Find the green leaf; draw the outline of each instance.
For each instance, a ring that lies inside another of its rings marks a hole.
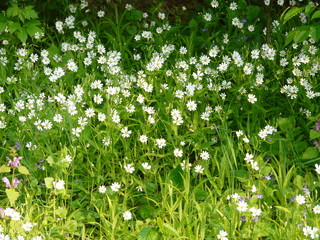
[[[10,33],[14,33],[16,30],[21,29],[20,23],[19,22],[15,22],[9,21],[8,24],[8,29]]]
[[[189,27],[189,28],[193,29],[197,29],[198,27],[198,22],[196,20],[192,19],[193,20],[190,20],[188,25]]]
[[[285,46],[286,46],[293,41],[294,37],[295,36],[297,31],[295,30],[291,31],[290,31],[287,36],[285,42]]]
[[[27,32],[30,36],[34,36],[38,31],[39,33],[43,32],[41,29],[36,26],[32,25],[30,26],[28,26],[27,28]]]
[[[7,16],[10,17],[18,16],[21,10],[20,9],[18,6],[19,5],[14,4],[16,5],[12,5],[14,6],[8,8],[7,11]]]
[[[256,19],[260,12],[260,7],[256,6],[255,6],[251,5],[253,6],[248,6],[247,8],[248,10],[247,15],[247,19],[250,21],[254,20],[255,19]]]
[[[3,13],[0,13],[0,34],[5,31],[5,29],[7,25],[7,20]]]
[[[311,20],[312,20],[316,18],[320,18],[320,10],[317,11],[312,15]]]
[[[202,201],[206,199],[208,195],[208,194],[205,190],[201,189],[196,189],[194,192],[195,199],[199,201]]]
[[[11,205],[14,205],[15,201],[17,200],[19,196],[19,192],[18,192],[13,188],[8,188],[10,189],[6,189],[5,191]]]
[[[131,35],[135,35],[137,31],[137,30],[136,26],[128,26],[126,29],[127,32]]]
[[[318,42],[320,39],[320,26],[311,26],[310,29],[310,34],[312,38],[315,42]]]
[[[303,152],[302,159],[307,160],[315,158],[319,155],[319,151],[316,148],[312,147],[308,147],[304,153]]]
[[[23,9],[21,11],[23,16],[27,19],[33,19],[38,18],[38,14],[34,9],[33,11],[33,6],[29,5],[27,6]]]
[[[281,130],[285,132],[290,131],[295,127],[295,119],[293,118],[279,118],[278,120],[278,124]]]
[[[27,175],[31,174],[30,173],[27,168],[23,166],[19,166],[18,169],[18,171],[22,174]]]
[[[54,179],[55,178],[49,177],[48,177],[44,179],[46,187],[49,189],[53,188],[52,187],[52,183]]]
[[[3,165],[0,167],[0,173],[6,173],[11,172],[11,168],[9,166]]]
[[[296,29],[297,31],[295,36],[294,37],[294,42],[296,43],[300,43],[306,40],[308,37],[310,33],[310,28],[306,28],[308,29]]]
[[[26,41],[28,37],[28,35],[26,29],[23,28],[19,30],[18,29],[17,36],[21,42],[26,42]]]
[[[183,178],[182,176],[184,173],[180,165],[174,169],[170,171],[168,178],[169,178],[169,181],[171,181],[173,185],[174,185],[179,188],[183,188],[184,183],[183,182]]]
[[[289,20],[304,10],[304,7],[300,7],[302,8],[292,8],[287,12],[285,14],[283,18],[283,24],[284,24]]]
[[[176,236],[179,236],[179,234],[177,230],[173,228],[170,224],[166,223],[163,223],[162,229],[165,233]]]
[[[49,164],[51,167],[54,163],[54,161],[52,157],[50,155],[46,160]]]
[[[58,217],[65,219],[67,214],[67,209],[61,208],[57,208],[55,212]]]
[[[305,13],[308,18],[310,17],[310,15],[312,12],[316,7],[314,5],[308,4],[305,8]]]
[[[311,129],[310,132],[310,140],[317,139],[315,138],[320,138],[320,131],[316,131],[313,129]]]
[[[157,229],[149,227],[146,227],[140,231],[138,236],[138,240],[156,240],[160,239],[160,235],[158,231],[157,230]]]
[[[147,218],[153,219],[155,214],[155,208],[149,205],[143,205],[139,208],[138,213],[141,217],[143,219],[149,219]]]

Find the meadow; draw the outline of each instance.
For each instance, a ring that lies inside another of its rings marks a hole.
[[[87,0],[75,1],[59,0],[63,10],[46,18],[40,16],[37,8],[23,1],[10,1],[0,14],[0,193],[0,240],[94,239],[127,240],[211,240],[246,239],[251,240],[318,239],[320,232],[320,86],[319,75],[320,5],[315,1],[291,0],[237,1],[205,0],[199,11],[192,11],[184,6],[174,6],[168,11],[162,2],[155,1],[146,9],[136,9],[134,2],[106,1],[102,5]]]

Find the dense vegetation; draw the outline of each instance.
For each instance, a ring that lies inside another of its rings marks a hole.
[[[319,192],[320,186],[320,92],[319,69],[320,9],[315,1],[243,1],[205,1],[199,4],[194,0],[183,6],[179,0],[174,7],[167,2],[129,1],[87,1],[75,2],[58,0],[55,4],[51,1],[22,1],[1,2],[0,25],[0,170],[2,182],[0,189],[0,239],[106,239],[127,240],[187,239],[194,240],[207,239],[315,239],[319,238],[320,216]]]

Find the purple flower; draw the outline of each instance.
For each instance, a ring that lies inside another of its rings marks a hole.
[[[243,223],[244,222],[246,221],[246,217],[245,216],[241,216],[240,219]]]
[[[10,188],[11,186],[11,184],[8,178],[7,177],[3,177],[2,180],[5,184],[6,186],[6,188]]]
[[[19,142],[17,141],[16,140],[15,145],[16,150],[20,150],[21,148],[21,146]]]
[[[307,195],[311,194],[310,193],[310,192],[307,186],[306,186],[302,188],[303,192]]]
[[[263,197],[263,196],[260,192],[258,195],[257,193],[257,198],[260,199],[264,198]]]
[[[320,146],[319,142],[315,141],[313,143],[315,146],[315,148],[320,148]]]
[[[21,165],[20,160],[24,157],[19,156],[21,157],[14,157],[12,161],[9,157],[6,157],[6,158],[9,162],[8,161],[8,166],[15,168],[17,168]]]
[[[316,122],[315,124],[317,126],[313,129],[316,131],[320,131],[320,122]]]
[[[271,179],[270,175],[266,175],[265,178],[265,179],[270,180],[271,180]]]
[[[19,180],[19,179],[15,177],[13,180],[12,185],[10,182],[8,178],[7,177],[3,177],[2,180],[5,184],[6,186],[6,188],[18,188],[18,184],[23,180]]]

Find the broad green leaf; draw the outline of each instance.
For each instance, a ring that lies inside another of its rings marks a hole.
[[[23,9],[21,11],[23,15],[26,19],[33,19],[38,18],[38,14],[34,9],[33,11],[33,6],[29,5],[27,6]]]
[[[138,213],[141,217],[143,219],[153,219],[155,214],[155,208],[149,205],[143,205],[139,208]]]
[[[248,11],[247,15],[247,19],[250,21],[256,19],[260,12],[260,7],[251,5],[247,7]]]
[[[278,120],[278,124],[281,130],[285,132],[292,130],[295,126],[295,122],[294,118],[279,118]]]
[[[17,200],[19,196],[19,192],[18,192],[13,188],[8,188],[10,189],[6,189],[5,191],[11,205],[14,205],[15,201]]]
[[[5,29],[7,25],[7,20],[3,13],[0,13],[0,34],[5,31]]]
[[[316,148],[312,147],[308,147],[304,153],[303,152],[302,159],[306,160],[315,158],[319,155],[319,151]]]
[[[183,188],[184,183],[183,182],[183,178],[182,176],[184,172],[183,171],[180,165],[174,169],[170,171],[169,176],[169,181],[171,181],[173,185],[177,186],[179,188]]]
[[[320,39],[320,26],[311,26],[310,29],[310,34],[312,38],[315,42],[318,42]]]
[[[285,42],[285,46],[286,46],[293,41],[294,37],[295,36],[297,31],[295,30],[291,31],[290,31],[287,36]]]
[[[198,201],[202,201],[206,199],[208,195],[208,194],[205,190],[201,189],[196,189],[194,192],[195,199]]]
[[[135,35],[137,31],[137,30],[136,26],[128,26],[126,29],[127,32],[131,35]]]
[[[65,219],[68,211],[66,210],[68,209],[62,208],[58,208],[58,210],[57,208],[55,212],[56,214],[57,216],[58,214],[58,217]]]
[[[30,173],[27,168],[23,166],[19,166],[18,169],[18,171],[22,174],[27,175],[31,174]]]
[[[19,5],[14,4],[16,5],[12,5],[14,6],[8,8],[7,11],[7,16],[10,17],[18,16],[20,11],[22,10],[17,6]]]
[[[28,35],[26,29],[22,28],[19,30],[18,29],[17,36],[21,42],[26,42],[26,41],[28,37]]]
[[[304,10],[304,7],[299,7],[301,8],[292,8],[288,11],[285,14],[283,18],[283,24],[284,24],[289,20]]]
[[[27,32],[30,36],[34,36],[35,34],[39,32],[39,33],[42,32],[44,32],[39,28],[36,26],[32,25],[27,27]]]
[[[315,129],[311,129],[310,132],[310,140],[317,139],[315,138],[320,138],[320,132],[318,131],[313,130]]]
[[[138,240],[158,240],[160,237],[160,235],[158,231],[157,230],[157,229],[150,227],[146,227],[140,231],[138,236]]]
[[[308,37],[310,33],[310,29],[306,30],[298,30],[295,36],[294,37],[294,42],[296,43],[300,43],[306,40]]]
[[[312,20],[316,18],[320,18],[320,10],[317,11],[312,15],[311,20]]]
[[[52,187],[52,183],[54,179],[55,178],[49,177],[48,177],[44,179],[46,187],[49,189],[53,188]]]
[[[178,237],[179,235],[178,231],[169,224],[167,223],[163,223],[162,229],[165,233],[176,236]]]
[[[54,163],[54,161],[52,157],[50,155],[46,160],[49,164],[51,167]]]
[[[308,18],[310,17],[310,15],[312,12],[316,7],[314,5],[308,4],[305,8],[305,13]]]
[[[3,165],[0,167],[0,173],[6,173],[11,172],[11,168],[9,166]]]
[[[8,24],[8,29],[10,33],[14,33],[16,30],[21,29],[20,23],[19,22],[15,22],[9,21]]]

